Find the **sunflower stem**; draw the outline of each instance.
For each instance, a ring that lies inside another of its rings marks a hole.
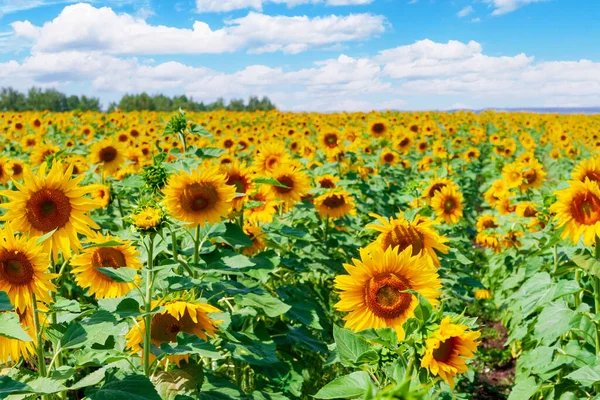
[[[37,299],[35,293],[32,293],[32,302],[34,325],[36,341],[36,348],[38,363],[38,372],[41,378],[46,376],[46,367],[44,355],[44,344],[42,340],[41,326],[40,325],[37,306]],[[44,397],[47,398],[47,396]]]
[[[143,355],[144,373],[149,379],[151,370],[150,356],[151,340],[151,331],[152,315],[150,314],[152,303],[153,269],[153,259],[154,237],[151,232],[148,237],[149,239],[149,244],[147,248],[147,254],[148,256],[146,274],[146,282],[145,305],[144,310],[146,314],[144,318],[145,329]]]
[[[199,224],[196,228],[195,239],[194,243],[195,243],[194,253],[194,257],[193,262],[194,262],[194,266],[197,267],[199,260],[199,256],[200,238],[201,228]]]
[[[116,196],[117,200],[117,203],[119,211],[121,218],[121,225],[124,230],[126,228],[125,224],[124,215],[123,209],[121,201],[120,196]]]
[[[407,380],[411,380],[415,362],[415,354],[411,354],[411,356],[408,364],[406,368],[406,372],[405,379]]]
[[[176,234],[173,230],[172,227],[169,227],[171,235],[172,243],[172,250],[173,260],[176,262],[178,262],[177,240]]]

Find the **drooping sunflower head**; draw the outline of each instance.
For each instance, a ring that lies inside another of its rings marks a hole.
[[[476,223],[477,230],[478,232],[482,232],[488,229],[494,229],[498,227],[498,222],[497,218],[492,215],[488,214],[484,214],[480,216],[479,216]]]
[[[426,342],[426,348],[421,363],[422,368],[428,368],[431,373],[436,376],[438,375],[448,383],[452,388],[454,385],[454,379],[458,374],[466,372],[468,368],[466,364],[466,360],[473,357],[479,343],[477,340],[481,333],[477,331],[471,331],[467,326],[451,323],[450,317],[446,317],[442,321],[439,327]]]
[[[457,190],[460,188],[451,179],[445,178],[434,178],[430,183],[428,187],[423,192],[425,198],[429,203],[438,192],[445,187],[449,187],[453,190]]]
[[[323,218],[329,218],[336,219],[341,218],[347,215],[356,215],[356,209],[354,200],[352,196],[348,191],[342,190],[333,190],[330,192],[322,195],[314,199],[314,205],[319,214]]]
[[[195,335],[205,340],[210,336],[215,336],[219,321],[212,320],[208,314],[222,311],[209,304],[196,301],[191,301],[184,299],[174,299],[163,304],[165,311],[152,315],[151,324],[151,343],[159,347],[163,343],[173,343],[177,341],[177,335],[182,332]],[[133,352],[138,353],[142,351],[142,346],[146,329],[144,319],[139,319],[136,326],[133,326],[126,336],[127,346]],[[182,356],[173,356],[168,358],[169,360],[178,363],[188,357],[184,355]],[[154,302],[153,309],[159,304]],[[150,355],[151,359],[154,359],[154,355]]]
[[[576,244],[583,235],[585,246],[589,245],[594,242],[596,236],[600,234],[600,189],[596,183],[587,179],[583,182],[574,180],[570,182],[570,187],[556,192],[557,200],[554,204],[550,206],[550,211],[556,213],[556,219],[559,223],[559,227],[564,227],[562,238],[568,237]]]
[[[23,236],[14,234],[15,229],[11,223],[7,223],[0,231],[0,291],[6,292],[14,307],[21,312],[25,312],[26,308],[31,305],[32,294],[36,294],[38,301],[49,302],[51,298],[49,292],[56,289],[51,280],[57,276],[48,272],[49,262],[49,255],[37,243],[37,237],[27,238]]]
[[[375,246],[384,251],[390,248],[395,248],[401,252],[410,247],[412,250],[412,256],[424,256],[429,259],[432,264],[439,267],[440,263],[436,251],[436,250],[446,254],[450,248],[443,243],[448,242],[447,238],[438,234],[433,226],[434,222],[422,216],[417,216],[413,222],[409,222],[401,215],[387,219],[374,213],[368,214],[376,218],[380,224],[368,224],[365,229],[372,229],[381,233],[374,242],[368,248]]]
[[[256,254],[265,249],[267,245],[263,239],[264,235],[260,226],[256,225],[244,225],[244,231],[251,241],[252,245],[247,247],[243,250],[243,254],[248,256],[252,256]]]
[[[475,298],[480,300],[491,299],[492,297],[492,292],[488,289],[484,289],[480,288],[475,290],[474,295]]]
[[[133,282],[124,283],[113,280],[110,276],[102,272],[98,268],[108,268],[117,269],[125,267],[137,270],[141,269],[142,265],[139,259],[139,253],[134,246],[131,245],[130,241],[121,241],[109,235],[106,236],[98,235],[89,238],[90,243],[97,244],[107,244],[114,241],[121,243],[117,245],[107,245],[88,247],[81,253],[73,257],[70,262],[73,267],[72,272],[75,276],[75,281],[82,289],[88,289],[88,293],[98,299],[109,298],[115,298],[124,296],[136,287]],[[139,283],[139,278],[135,278]]]
[[[449,224],[454,224],[460,221],[463,214],[463,205],[462,203],[463,197],[461,193],[447,186],[436,193],[436,194],[431,201],[431,206],[438,218]]]
[[[441,286],[440,279],[434,267],[430,265],[426,258],[412,255],[413,250],[410,246],[402,252],[398,252],[396,248],[389,248],[385,251],[377,247],[360,250],[360,260],[353,259],[353,265],[346,264],[344,266],[349,275],[340,275],[335,278],[335,286],[340,292],[340,301],[334,306],[338,310],[349,313],[344,318],[346,327],[358,331],[370,328],[376,329],[386,327],[391,327],[395,329],[400,339],[404,337],[403,323],[414,315],[414,311],[418,303],[418,299],[406,290],[412,290],[418,292],[434,306],[438,304],[439,290]]]
[[[303,196],[309,192],[310,188],[310,178],[294,164],[289,163],[281,166],[272,172],[272,177],[279,182],[280,185],[271,185],[271,190],[275,198],[284,202],[289,206],[301,200]]]
[[[113,138],[105,138],[91,145],[89,155],[91,163],[99,165],[105,173],[111,175],[117,171],[123,164],[125,160],[123,145]]]
[[[42,164],[36,174],[32,173],[27,166],[24,171],[24,184],[15,181],[16,191],[5,190],[0,192],[10,200],[0,206],[8,210],[0,219],[4,221],[14,221],[14,228],[31,236],[41,236],[50,232],[55,231],[43,244],[45,251],[52,252],[54,260],[58,260],[58,252],[62,251],[66,258],[70,257],[71,251],[81,247],[78,234],[89,236],[93,234],[91,228],[99,229],[96,223],[92,221],[88,215],[89,210],[99,207],[98,202],[84,196],[90,192],[88,187],[77,185],[84,178],[83,174],[72,179],[72,166],[68,167],[65,171],[61,164],[55,162],[47,173],[47,164]]]
[[[224,217],[228,215],[236,192],[236,187],[227,184],[227,177],[215,168],[196,169],[191,173],[181,172],[170,177],[163,191],[165,195],[165,206],[172,217],[183,222],[188,223],[191,228],[208,223],[213,224],[220,221]]]

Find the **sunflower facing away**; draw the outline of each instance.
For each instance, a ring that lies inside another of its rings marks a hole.
[[[417,297],[405,291],[410,289],[419,293],[434,306],[439,303],[438,298],[440,294],[441,282],[435,268],[431,266],[426,258],[412,255],[412,247],[411,246],[399,253],[396,248],[389,248],[385,251],[377,247],[360,250],[361,260],[353,259],[353,265],[343,264],[349,275],[340,275],[335,278],[335,288],[340,290],[340,300],[334,307],[343,312],[350,312],[344,317],[345,327],[358,331],[370,328],[376,329],[386,327],[393,327],[401,340],[404,336],[403,323],[414,315],[414,311],[418,303]]]
[[[81,254],[74,256],[70,262],[73,267],[72,272],[75,276],[75,281],[82,289],[88,289],[88,293],[96,298],[115,298],[124,296],[132,290],[136,286],[132,283],[122,283],[114,281],[107,275],[98,270],[98,268],[110,268],[117,269],[122,267],[126,267],[138,270],[143,267],[138,258],[139,254],[135,247],[131,246],[130,241],[121,241],[122,245],[90,247],[84,250]],[[105,236],[98,235],[89,239],[91,243],[101,244],[116,240],[109,235]]]
[[[188,223],[191,228],[208,223],[213,224],[219,222],[221,218],[227,216],[236,192],[236,186],[227,185],[227,177],[214,168],[198,169],[191,173],[181,172],[170,177],[163,191],[165,195],[165,205],[170,215],[176,219]]]
[[[151,326],[151,343],[159,347],[163,343],[173,343],[177,341],[177,335],[181,332],[195,335],[205,340],[210,336],[214,336],[217,330],[217,324],[221,321],[215,321],[210,318],[207,313],[222,312],[211,304],[201,303],[198,301],[187,301],[183,299],[176,299],[163,304],[165,311],[152,315]],[[126,335],[127,347],[135,353],[140,353],[142,349],[143,340],[146,330],[144,319],[138,319],[136,323]],[[187,358],[186,356],[173,356],[168,358],[172,361],[177,362]],[[154,301],[151,307],[156,308],[159,304]],[[154,359],[154,355],[150,355],[150,359]]]
[[[457,223],[463,215],[463,207],[462,203],[463,197],[461,193],[449,187],[445,187],[438,191],[431,201],[431,205],[437,217],[447,223],[452,224]]]
[[[51,280],[57,276],[48,272],[49,256],[37,242],[37,237],[26,238],[20,235],[14,235],[14,226],[8,222],[0,232],[0,291],[6,292],[13,306],[20,312],[24,312],[32,300],[32,294],[36,294],[37,300],[48,303],[51,299],[49,292],[56,289]]]
[[[454,385],[454,378],[457,374],[466,372],[468,368],[465,361],[473,357],[479,343],[476,340],[480,337],[480,332],[476,331],[470,331],[468,327],[463,325],[454,324],[450,322],[450,317],[445,317],[442,321],[439,328],[435,331],[431,337],[426,340],[426,349],[421,362],[422,368],[428,368],[433,375],[438,375],[448,383],[452,388]]]
[[[58,261],[58,252],[62,251],[64,257],[69,258],[72,250],[82,248],[77,234],[88,236],[93,234],[91,228],[99,229],[98,225],[87,215],[89,211],[100,206],[96,201],[84,197],[89,191],[88,187],[78,185],[85,175],[72,178],[72,165],[64,173],[61,164],[53,163],[46,176],[47,164],[43,163],[35,176],[28,167],[24,170],[24,183],[14,182],[18,191],[2,190],[0,194],[9,198],[8,202],[0,205],[8,211],[0,219],[2,221],[14,221],[13,226],[16,230],[32,236],[41,236],[55,230],[51,237],[43,242],[44,251],[52,253],[54,261]]]
[[[340,190],[335,190],[331,192],[321,195],[314,200],[314,205],[320,216],[324,218],[329,218],[336,219],[341,218],[347,215],[356,215],[355,203],[353,197],[348,191]]]
[[[570,181],[570,187],[556,192],[557,200],[549,209],[556,214],[556,218],[559,223],[558,227],[565,227],[561,236],[563,239],[569,237],[576,244],[583,235],[585,245],[587,246],[594,242],[596,236],[600,234],[600,189],[596,183],[586,179],[585,182],[575,181]]]
[[[407,221],[403,216],[399,215],[387,219],[374,213],[368,214],[377,219],[380,224],[368,224],[365,229],[372,229],[381,233],[369,247],[375,246],[380,248],[384,251],[390,248],[397,248],[400,252],[412,245],[412,256],[418,255],[427,257],[435,266],[439,267],[440,262],[436,253],[436,250],[444,254],[448,253],[449,247],[444,244],[449,240],[447,238],[438,234],[433,226],[434,222],[422,216],[418,215],[412,223]]]

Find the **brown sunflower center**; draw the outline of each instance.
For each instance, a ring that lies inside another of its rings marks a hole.
[[[370,279],[365,289],[365,298],[367,306],[376,316],[384,318],[395,318],[404,314],[409,308],[412,301],[412,295],[404,291],[411,288],[408,281],[394,274],[383,274]]]
[[[429,198],[433,198],[438,191],[447,186],[447,184],[445,183],[437,183],[433,185],[429,188],[428,195]]]
[[[278,158],[275,156],[270,156],[266,161],[265,165],[266,165],[268,169],[271,169],[275,167],[279,162]]]
[[[195,323],[193,321],[189,315],[190,314],[186,311],[184,315],[179,319],[178,319],[167,313],[163,314],[157,314],[153,316],[151,324],[151,339],[153,343],[158,344],[166,342],[176,342],[178,333],[182,332],[189,333],[193,333]]]
[[[32,194],[26,204],[25,211],[28,221],[34,229],[44,232],[48,232],[62,227],[68,222],[71,215],[72,206],[69,199],[61,189],[55,189],[43,188]]]
[[[492,219],[488,219],[483,222],[483,228],[486,229],[493,228],[497,228],[497,226],[493,220]]]
[[[325,142],[328,147],[335,147],[337,144],[337,139],[338,141],[337,135],[333,134],[329,134],[325,135]]]
[[[590,171],[586,171],[582,180],[583,181],[585,181],[585,178],[587,178],[591,181],[600,182],[600,173],[596,172],[598,171],[588,170]]]
[[[101,161],[107,163],[111,162],[115,160],[118,154],[117,149],[111,146],[107,146],[107,147],[102,148],[99,153],[99,157]]]
[[[281,184],[287,186],[284,188],[285,187],[274,186],[274,189],[279,193],[284,194],[288,193],[292,191],[294,187],[294,181],[291,176],[286,175],[284,175],[277,178],[277,181]]]
[[[440,343],[438,348],[433,351],[433,356],[436,361],[441,362],[445,362],[449,361],[453,354],[455,350],[456,344],[456,337],[451,337]]]
[[[446,198],[443,204],[444,210],[444,212],[448,214],[453,212],[453,211],[456,207],[456,202],[454,198],[450,197],[448,198]]]
[[[126,267],[126,260],[124,255],[121,250],[111,247],[99,247],[94,253],[91,259],[92,265],[95,268],[109,268],[118,269],[122,267]]]
[[[219,197],[218,193],[214,187],[209,183],[200,183],[196,182],[186,186],[183,191],[180,200],[182,209],[187,212],[198,213],[214,205],[218,201]]]
[[[10,283],[11,285],[20,286],[26,285],[33,281],[34,269],[31,262],[23,252],[3,250],[0,254],[0,280]]]
[[[234,142],[230,139],[226,139],[224,142],[224,147],[227,148],[231,148],[234,144]]]
[[[384,235],[382,243],[384,251],[390,247],[394,248],[398,246],[398,251],[401,252],[409,246],[412,245],[412,256],[419,254],[424,249],[424,237],[417,229],[409,225],[407,226],[397,225],[388,233]]]
[[[323,201],[323,205],[330,209],[335,209],[340,207],[344,205],[345,204],[345,200],[343,196],[335,195],[330,195]]]
[[[247,189],[247,185],[246,181],[243,177],[238,174],[233,174],[228,176],[227,184],[236,187],[236,192],[239,193],[246,193]]]
[[[530,184],[535,182],[536,180],[537,174],[535,170],[531,169],[532,170],[528,170],[523,173],[523,178],[527,184]]]
[[[322,188],[335,188],[335,183],[328,178],[323,178],[325,179],[321,179],[319,183]]]
[[[399,143],[399,146],[402,147],[406,147],[410,142],[411,141],[407,138],[402,139]]]
[[[386,163],[389,163],[393,162],[395,158],[394,154],[390,153],[386,153],[383,158]]]
[[[385,125],[382,123],[374,123],[371,129],[372,133],[376,134],[380,134],[379,135],[385,132]]]
[[[572,205],[571,213],[574,219],[581,224],[586,225],[593,225],[600,220],[600,199],[592,193],[586,193],[585,194],[581,194],[574,199]]]

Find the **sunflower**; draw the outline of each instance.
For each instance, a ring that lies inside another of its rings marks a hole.
[[[51,280],[58,276],[48,272],[49,256],[38,244],[38,237],[27,238],[21,235],[14,235],[15,228],[11,223],[7,223],[0,231],[0,291],[6,292],[12,304],[19,312],[23,312],[31,304],[32,294],[35,294],[38,300],[44,302],[52,301],[49,292],[56,289]]]
[[[478,218],[476,223],[477,231],[480,232],[484,231],[488,229],[493,229],[498,227],[497,220],[497,218],[489,214],[484,214],[479,217]]]
[[[354,200],[352,196],[348,191],[340,190],[334,190],[316,198],[314,201],[314,205],[319,214],[323,218],[329,218],[336,219],[341,218],[347,215],[356,215],[356,208]]]
[[[24,183],[13,182],[18,191],[2,190],[0,194],[9,198],[9,202],[1,204],[0,207],[8,210],[0,219],[2,221],[15,221],[14,229],[32,236],[41,236],[50,232],[54,231],[50,237],[42,243],[45,252],[52,252],[54,261],[58,261],[58,252],[62,251],[64,257],[69,258],[72,250],[82,248],[77,234],[88,236],[93,234],[91,228],[99,229],[98,225],[87,216],[90,210],[98,207],[97,202],[83,196],[90,192],[87,186],[78,186],[84,175],[72,178],[72,165],[65,172],[61,164],[54,162],[46,176],[47,164],[42,164],[35,176],[28,167],[23,171]]]
[[[336,182],[338,182],[340,178],[329,174],[325,174],[320,176],[316,178],[316,180],[320,187],[326,189],[331,189],[336,187]]]
[[[111,138],[105,138],[91,145],[89,152],[90,160],[92,164],[98,164],[104,172],[110,175],[117,171],[121,167],[125,160],[123,147],[119,142]]]
[[[500,241],[497,233],[493,232],[492,233],[484,232],[479,232],[476,236],[476,243],[484,247],[489,248],[493,250],[498,253],[501,250],[500,245]]]
[[[12,169],[10,166],[10,162],[8,159],[4,158],[0,158],[0,184],[5,184],[11,180],[12,176]]]
[[[386,121],[382,120],[378,120],[371,122],[368,127],[368,133],[370,137],[376,138],[380,138],[385,136],[388,131],[388,126]]]
[[[319,143],[322,149],[327,153],[332,150],[334,150],[340,147],[342,143],[342,139],[340,137],[340,133],[333,131],[324,131],[319,136]]]
[[[454,378],[457,374],[467,372],[467,368],[465,360],[473,357],[479,343],[476,341],[480,336],[480,332],[476,331],[470,331],[468,327],[464,325],[454,324],[450,322],[450,317],[445,317],[442,321],[439,328],[426,341],[426,348],[421,361],[421,367],[426,368],[434,375],[438,375],[452,387],[454,387]]]
[[[274,142],[267,145],[261,146],[260,151],[254,158],[254,164],[258,173],[268,174],[278,169],[283,164],[289,162],[291,158],[287,152],[286,152],[284,143],[278,143]]]
[[[289,206],[301,200],[303,196],[309,192],[310,188],[310,181],[307,175],[296,166],[289,163],[279,167],[272,173],[272,177],[279,182],[282,186],[271,185],[271,190],[275,198],[284,202]]]
[[[148,230],[157,228],[160,224],[162,219],[162,211],[156,207],[147,206],[132,215],[133,224],[139,229],[144,230]]]
[[[537,211],[535,207],[535,204],[531,202],[523,202],[516,205],[516,209],[515,211],[518,216],[523,217],[529,218],[534,217],[537,215]]]
[[[462,203],[463,197],[461,193],[449,187],[445,187],[438,191],[431,201],[431,206],[438,218],[450,224],[458,223],[463,214],[463,207]]]
[[[73,257],[70,263],[73,267],[72,272],[75,276],[75,281],[82,289],[88,289],[88,293],[98,299],[109,298],[115,298],[124,296],[132,290],[136,286],[132,283],[121,283],[113,280],[107,275],[98,270],[98,268],[107,268],[118,269],[124,267],[131,268],[137,270],[141,269],[142,265],[139,260],[139,252],[132,246],[130,241],[119,241],[123,244],[107,246],[95,246],[87,248],[80,254]],[[109,235],[105,236],[98,235],[89,238],[90,243],[101,244],[110,242],[116,239]]]
[[[523,192],[530,188],[534,188],[539,189],[542,185],[544,178],[546,174],[541,163],[533,158],[528,161],[522,164],[522,173],[523,183],[519,187]]]
[[[484,199],[491,205],[489,206],[495,207],[499,203],[510,197],[510,193],[505,183],[502,179],[498,179],[492,183],[491,187],[484,193]]]
[[[263,185],[253,194],[249,196],[248,201],[244,209],[244,219],[254,224],[261,222],[263,223],[267,223],[271,222],[276,211],[277,202],[274,195],[268,186]]]
[[[175,343],[177,340],[177,335],[181,332],[195,335],[205,340],[210,336],[214,336],[217,330],[217,324],[221,321],[214,321],[207,314],[222,311],[208,304],[197,301],[190,301],[183,299],[175,299],[162,304],[164,311],[153,315],[151,321],[151,343],[159,347],[163,343]],[[136,323],[126,335],[127,346],[133,353],[140,353],[142,350],[142,346],[146,330],[145,321],[139,318]],[[187,359],[187,356],[171,356],[170,360],[178,363],[182,360]],[[154,309],[159,305],[158,302],[153,302],[152,307]],[[154,357],[151,353],[150,357],[153,361]]]
[[[399,159],[399,156],[393,151],[387,148],[385,148],[381,150],[379,160],[380,164],[393,166],[398,163]]]
[[[43,143],[41,144],[36,144],[30,156],[30,161],[32,165],[40,165],[48,160],[47,158],[57,153],[61,150],[59,146],[52,144]]]
[[[434,178],[424,192],[424,196],[429,204],[438,191],[445,187],[448,187],[455,191],[459,189],[458,185],[451,180],[447,178]]]
[[[481,289],[476,289],[474,293],[474,297],[481,300],[490,299],[492,298],[492,292],[488,289],[483,289],[479,288]]]
[[[549,207],[550,211],[556,213],[556,218],[559,223],[559,227],[565,227],[561,238],[569,237],[576,244],[583,235],[586,246],[594,242],[596,236],[600,234],[600,189],[596,183],[586,179],[585,182],[577,181],[570,181],[570,187],[556,192],[557,197],[557,201]]]
[[[16,339],[0,336],[0,364],[16,364],[21,359],[28,361],[35,353],[36,339],[33,334],[35,328],[33,318],[32,307],[27,307],[21,312],[17,310],[13,312],[18,316],[21,326],[24,330],[28,331],[32,341],[27,342]]]
[[[227,176],[227,184],[235,187],[236,191],[236,196],[233,200],[232,204],[235,210],[239,210],[247,199],[248,194],[254,190],[254,186],[253,179],[255,175],[255,172],[253,168],[235,162],[221,167],[221,171]]]
[[[111,198],[110,188],[108,186],[101,184],[90,184],[88,188],[93,199],[97,201],[100,207],[103,208],[107,207],[110,202]]]
[[[236,187],[227,184],[227,176],[215,168],[196,169],[190,173],[182,172],[170,176],[166,186],[163,190],[165,197],[165,205],[170,215],[176,219],[188,223],[191,228],[208,223],[213,224],[219,222],[221,218],[227,216],[236,192]]]
[[[244,227],[244,231],[251,241],[252,245],[247,247],[243,250],[243,254],[248,256],[252,256],[258,253],[266,248],[266,244],[263,239],[264,235],[260,226],[246,225]]]
[[[11,160],[10,160],[6,163],[6,167],[9,172],[11,176],[11,179],[16,180],[21,180],[23,176],[23,172],[25,167],[25,165],[21,160],[13,159]]]
[[[581,161],[574,169],[572,173],[573,179],[584,182],[587,177],[589,180],[600,184],[600,157],[598,156],[591,159]]]
[[[426,257],[412,256],[413,250],[410,246],[400,253],[396,248],[389,248],[384,251],[378,247],[374,247],[360,250],[361,260],[353,259],[353,265],[343,264],[349,275],[341,275],[336,277],[335,282],[336,289],[340,290],[340,300],[334,307],[340,311],[350,313],[344,317],[346,327],[358,331],[371,328],[393,327],[401,340],[404,336],[403,324],[406,320],[414,316],[414,311],[418,304],[418,298],[405,290],[411,290],[416,291],[430,302],[433,306],[438,305],[441,285],[440,279],[434,267],[430,265]]]
[[[450,248],[443,243],[448,242],[447,238],[438,234],[433,227],[434,222],[418,214],[412,223],[399,214],[388,219],[373,213],[368,214],[378,220],[381,224],[369,224],[364,228],[376,230],[380,233],[375,242],[368,247],[378,247],[384,251],[390,248],[395,248],[399,251],[404,251],[407,247],[412,247],[412,256],[418,255],[427,257],[433,265],[439,267],[440,263],[436,251],[446,254]]]
[[[519,163],[509,163],[511,164],[506,164],[502,170],[502,176],[505,183],[508,188],[517,188],[523,184],[522,167]]]

